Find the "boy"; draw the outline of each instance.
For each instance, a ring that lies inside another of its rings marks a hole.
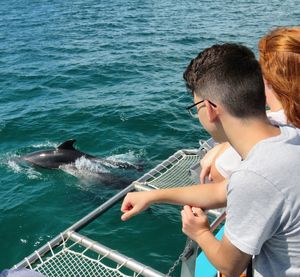
[[[216,268],[227,276],[238,276],[247,266],[254,255],[253,270],[254,276],[300,276],[300,174],[298,169],[300,162],[300,137],[297,129],[287,126],[272,126],[266,116],[265,105],[264,85],[260,67],[253,53],[246,47],[234,44],[215,45],[206,49],[191,61],[184,74],[187,86],[192,92],[199,121],[217,142],[229,142],[241,156],[243,161],[240,166],[232,175],[228,183],[224,182],[212,185],[206,184],[187,187],[146,192],[128,193],[121,207],[123,221],[147,208],[150,204],[164,202],[185,205],[182,214],[183,232],[196,241]],[[204,209],[221,207],[227,205],[226,212],[225,234],[221,241],[216,240],[210,230]],[[192,207],[200,207],[196,215],[193,211]]]

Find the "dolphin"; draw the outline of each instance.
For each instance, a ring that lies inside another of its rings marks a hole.
[[[115,161],[99,158],[80,151],[74,148],[75,139],[65,141],[56,148],[51,150],[42,150],[31,153],[20,158],[29,163],[29,164],[43,168],[52,169],[57,169],[64,165],[75,163],[76,160],[82,157],[92,161],[98,162],[104,165],[109,165],[115,167],[126,169],[136,169],[138,172],[143,170],[141,166],[125,162]]]

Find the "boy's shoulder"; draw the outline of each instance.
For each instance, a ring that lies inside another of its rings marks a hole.
[[[300,155],[298,155],[300,152],[300,130],[292,126],[288,125],[279,126],[281,132],[280,135],[268,138],[261,141],[254,146],[249,153],[242,166],[246,168],[259,167],[269,167],[273,165],[275,166],[289,160],[292,161],[296,159],[300,161]]]

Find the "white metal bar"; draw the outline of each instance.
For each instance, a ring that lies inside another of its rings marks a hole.
[[[215,231],[218,226],[225,220],[226,216],[226,212],[224,210],[210,225],[210,229],[212,232]]]

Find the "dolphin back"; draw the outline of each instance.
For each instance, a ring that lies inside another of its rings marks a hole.
[[[42,150],[31,153],[26,155],[21,158],[33,165],[45,168],[59,168],[59,166],[70,163],[74,163],[76,159],[77,159],[83,156],[88,156],[88,155],[75,149],[73,145],[76,141],[75,139],[71,139],[66,141],[59,145],[56,149],[52,150]]]

